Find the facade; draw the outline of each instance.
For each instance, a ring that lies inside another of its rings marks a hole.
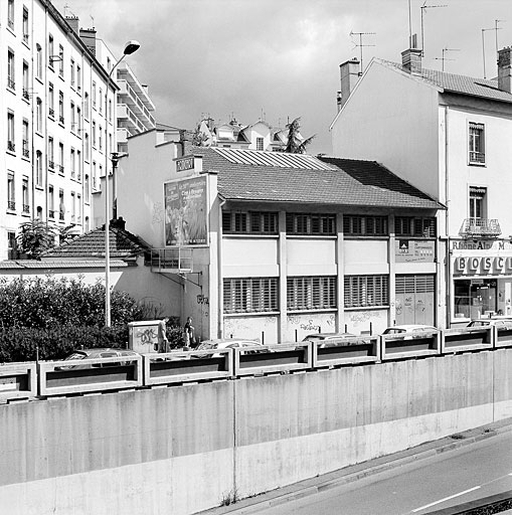
[[[171,140],[162,143],[162,136],[156,131],[130,139],[130,154],[120,168],[118,207],[130,230],[140,236],[153,247],[152,270],[170,284],[181,286],[181,319],[192,316],[198,338],[235,337],[258,338],[267,344],[299,340],[313,332],[349,331],[358,334],[378,333],[394,322],[436,323],[438,256],[435,213],[443,206],[376,163],[270,152],[213,148],[186,147]],[[407,294],[407,287],[411,282],[423,288],[414,298]],[[415,305],[424,306],[422,311],[413,309]],[[151,182],[146,171],[151,168]]]
[[[99,194],[106,161],[106,154],[117,149],[116,140],[117,126],[115,96],[118,89],[127,105],[135,88],[127,77],[119,89],[113,81],[108,85],[108,66],[103,66],[96,56],[96,31],[92,29],[80,29],[77,17],[65,19],[48,0],[4,0],[0,10],[0,52],[2,56],[0,78],[6,90],[0,97],[0,140],[4,142],[3,159],[0,172],[0,260],[17,258],[16,237],[20,224],[37,218],[60,230],[80,234],[94,228],[93,197]],[[149,113],[147,94],[141,94],[145,99],[143,105]],[[104,101],[107,88],[109,100],[105,109]]]
[[[445,312],[444,323],[448,326],[492,313],[512,316],[512,220],[509,207],[509,193],[512,189],[512,150],[509,143],[512,137],[511,48],[499,51],[499,72],[497,80],[486,80],[424,69],[421,62],[421,50],[413,49],[402,52],[402,64],[373,59],[359,80],[354,73],[357,62],[349,61],[341,66],[342,91],[338,113],[331,127],[334,153],[356,159],[374,159],[393,170],[401,177],[445,204],[448,210],[439,212],[439,235],[443,252],[439,257],[443,270],[439,277],[440,303]]]

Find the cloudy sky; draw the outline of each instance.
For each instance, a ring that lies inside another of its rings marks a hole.
[[[60,12],[79,16],[82,28],[96,27],[98,34],[118,56],[127,40],[136,39],[142,44],[141,49],[127,59],[142,83],[147,83],[156,107],[156,117],[159,122],[192,130],[204,114],[220,122],[226,122],[235,117],[243,124],[250,124],[261,118],[274,126],[284,126],[288,120],[301,116],[302,133],[306,137],[317,134],[309,152],[331,154],[330,124],[336,113],[336,92],[339,88],[339,64],[355,56],[360,57],[359,36],[350,33],[371,33],[362,36],[363,64],[367,65],[373,56],[400,62],[400,52],[408,47],[410,6],[413,33],[421,40],[421,12],[424,12],[425,67],[441,69],[443,52],[445,71],[483,78],[485,53],[486,76],[490,78],[496,75],[496,33],[499,47],[512,45],[512,0],[52,0]],[[495,28],[497,19],[499,30],[481,31]]]

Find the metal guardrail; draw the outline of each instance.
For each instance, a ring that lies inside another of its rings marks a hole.
[[[233,379],[239,377],[313,370],[378,362],[447,355],[456,353],[488,351],[512,346],[512,328],[487,327],[452,329],[394,335],[364,336],[338,340],[288,343],[250,348],[233,348],[210,350],[195,350],[93,359],[13,363],[0,365],[0,402],[18,398],[32,398],[118,390],[205,381]]]

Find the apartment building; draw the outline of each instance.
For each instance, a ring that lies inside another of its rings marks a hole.
[[[65,231],[80,234],[93,228],[93,195],[100,192],[107,155],[117,149],[117,114],[124,109],[128,119],[136,118],[132,124],[142,131],[153,122],[150,111],[154,108],[144,88],[127,66],[119,70],[123,91],[118,98],[125,104],[118,108],[116,95],[120,90],[114,81],[108,81],[109,69],[115,63],[114,56],[98,43],[95,28],[82,29],[76,16],[65,18],[49,0],[4,0],[0,9],[0,52],[1,56],[0,79],[4,92],[0,97],[0,141],[4,142],[3,160],[0,169],[0,260],[17,258],[16,238],[20,225],[35,218],[42,220],[55,228],[56,232]],[[135,131],[132,126],[126,129],[123,117],[123,129]]]

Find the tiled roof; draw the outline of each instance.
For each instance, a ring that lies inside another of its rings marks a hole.
[[[512,103],[512,94],[498,89],[498,84],[497,80],[483,79],[449,73],[436,70],[426,69],[422,69],[419,75],[414,74],[412,75],[405,71],[400,64],[382,59],[375,59],[385,65],[398,69],[414,77],[423,79],[432,85],[441,89],[445,92],[449,92],[511,103]]]
[[[45,259],[41,260],[12,260],[0,261],[0,270],[16,270],[39,269],[49,271],[56,269],[64,269],[77,268],[81,269],[88,268],[103,268],[105,265],[105,260],[81,259],[64,260],[62,259]],[[129,266],[125,261],[117,259],[110,260],[110,266],[113,268],[121,268]]]
[[[42,256],[45,258],[104,258],[105,254],[105,239],[104,228],[102,227],[79,236],[74,239],[48,251]],[[148,245],[136,236],[123,229],[111,227],[109,235],[110,258],[127,259],[140,254],[149,249]]]
[[[228,148],[219,153],[217,149],[200,149],[198,153],[203,154],[203,170],[215,170],[218,174],[218,192],[225,200],[262,201],[350,206],[439,209],[444,207],[429,196],[398,177],[386,168],[373,161],[353,160],[323,157],[317,159],[324,169],[282,167],[259,164],[241,164],[226,158]],[[304,155],[286,154],[289,159],[303,162]],[[274,153],[268,152],[257,152],[261,155]]]

